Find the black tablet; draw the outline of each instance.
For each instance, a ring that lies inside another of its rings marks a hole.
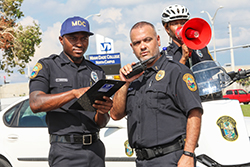
[[[103,100],[103,96],[105,96],[110,97],[126,83],[125,81],[113,80],[106,79],[102,79],[97,82],[87,91],[74,103],[70,106],[70,109],[78,109],[88,111],[93,111],[97,110],[91,105],[93,104],[95,100]]]

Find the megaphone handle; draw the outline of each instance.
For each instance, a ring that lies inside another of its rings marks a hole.
[[[191,58],[192,53],[193,52],[189,51],[189,58]]]
[[[191,54],[192,56],[192,51],[190,51],[189,54],[189,59],[190,69],[192,66],[192,61]]]
[[[189,65],[190,67],[189,68],[193,67],[192,66],[192,59],[193,58],[189,57]]]

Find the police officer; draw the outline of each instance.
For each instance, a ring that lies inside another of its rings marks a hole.
[[[130,146],[135,149],[137,157],[136,162],[137,167],[150,167],[148,166],[163,167],[193,167],[195,162],[194,151],[199,137],[201,122],[202,108],[196,83],[192,73],[189,68],[178,62],[170,60],[164,55],[161,55],[159,50],[160,42],[160,37],[157,35],[153,25],[147,22],[138,22],[132,28],[130,32],[131,44],[134,53],[139,60],[147,60],[150,58],[155,57],[154,59],[150,59],[147,64],[147,70],[128,79],[124,77],[132,71],[131,63],[126,65],[120,69],[120,76],[121,80],[126,81],[125,85],[117,91],[113,99],[113,106],[110,112],[111,117],[117,121],[127,115],[128,127],[128,137]]]
[[[101,167],[105,166],[105,148],[103,144],[99,139],[99,132],[100,128],[105,126],[109,120],[109,116],[108,112],[112,105],[112,101],[109,97],[104,97],[105,101],[95,101],[93,107],[97,108],[95,112],[71,109],[68,108],[74,103],[74,101],[86,92],[92,84],[105,77],[104,71],[99,67],[84,58],[84,54],[87,49],[89,41],[89,36],[94,35],[90,31],[88,21],[80,17],[70,17],[62,23],[59,40],[63,47],[63,51],[58,55],[54,54],[49,56],[50,57],[40,59],[33,69],[30,82],[30,104],[31,110],[35,113],[42,112],[46,112],[46,120],[50,136],[50,141],[51,145],[49,155],[49,165],[52,167],[78,167],[82,166],[95,167]]]
[[[184,25],[189,19],[190,17],[189,11],[186,7],[181,5],[175,4],[176,5],[171,5],[165,8],[162,13],[161,17],[162,23],[165,29],[169,36],[172,40],[172,42],[167,48],[167,54],[171,56],[173,60],[179,61],[180,63],[184,64],[189,67],[201,61],[208,60],[214,60],[209,52],[207,47],[204,48],[199,50],[192,50],[185,45],[181,40],[176,37],[175,33],[177,28]],[[191,57],[191,61],[189,61],[189,57]]]

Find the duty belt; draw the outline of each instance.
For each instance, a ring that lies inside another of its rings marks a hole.
[[[172,152],[180,150],[184,148],[184,144],[185,136],[184,134],[180,139],[177,140],[172,143],[164,145],[162,145],[150,148],[135,149],[137,158],[138,160],[142,160],[146,159],[147,160],[157,157],[165,155]]]
[[[77,144],[90,145],[96,141],[99,140],[99,134],[98,132],[93,134],[77,135],[62,135],[64,136],[58,135],[50,135],[50,143],[55,142],[69,143],[73,144]]]

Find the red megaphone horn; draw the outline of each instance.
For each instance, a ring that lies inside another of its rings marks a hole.
[[[186,22],[182,27],[178,27],[175,34],[178,39],[182,40],[183,43],[187,45],[187,47],[192,49],[194,50],[198,50],[203,48],[210,42],[211,38],[211,29],[208,23],[204,20],[200,18],[193,18]]]

